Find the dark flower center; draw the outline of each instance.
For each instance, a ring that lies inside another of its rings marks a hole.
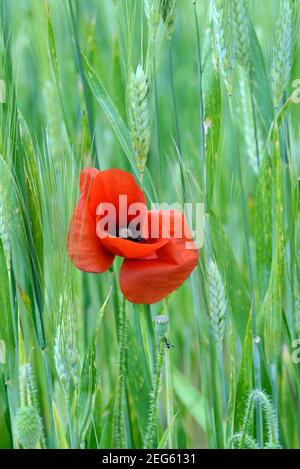
[[[131,229],[127,227],[123,228],[119,228],[118,231],[117,236],[120,238],[129,240],[135,242],[140,242],[144,241],[144,238],[141,237],[140,234],[135,232]]]

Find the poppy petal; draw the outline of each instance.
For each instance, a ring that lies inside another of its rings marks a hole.
[[[171,231],[170,235],[174,237],[175,229],[183,221],[185,230],[180,238],[172,238],[149,259],[125,259],[122,265],[120,273],[120,283],[121,289],[125,297],[131,302],[136,303],[152,304],[161,300],[179,287],[188,277],[197,265],[198,257],[198,251],[191,238],[190,232],[184,220],[183,215],[177,212],[171,212]]]
[[[95,178],[91,189],[89,207],[92,215],[96,215],[97,208],[100,203],[109,203],[113,204],[116,210],[117,216],[119,211],[119,203],[120,201],[119,196],[127,196],[127,207],[135,203],[140,203],[144,205],[146,204],[145,197],[135,180],[132,174],[119,169],[110,169],[103,171],[99,171]]]
[[[81,172],[80,181],[80,190],[83,191],[73,213],[69,227],[67,239],[67,251],[69,256],[76,267],[81,270],[88,272],[101,273],[107,270],[112,264],[115,256],[110,252],[106,250],[99,239],[96,234],[96,224],[88,209],[86,193],[88,189],[91,185],[96,174],[94,168],[90,168]]]
[[[169,239],[162,239],[155,242],[137,242],[122,238],[107,235],[100,239],[104,247],[109,251],[119,256],[131,259],[136,258],[148,256],[156,251],[169,242]]]
[[[99,172],[99,170],[95,168],[86,168],[82,170],[80,175],[79,182],[80,193],[83,193],[84,191],[88,192],[90,190],[95,178]]]

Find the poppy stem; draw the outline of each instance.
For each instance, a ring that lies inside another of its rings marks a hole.
[[[165,391],[166,399],[166,415],[167,419],[166,423],[168,428],[170,429],[168,439],[168,448],[178,447],[173,444],[174,437],[174,432],[172,424],[172,419],[174,419],[174,402],[173,397],[172,374],[172,369],[171,356],[168,354],[166,354],[165,369],[165,379],[166,393]]]
[[[160,337],[159,342],[159,350],[157,355],[156,368],[154,376],[153,384],[152,388],[150,404],[150,412],[149,412],[147,428],[144,441],[144,449],[147,449],[151,448],[153,443],[157,421],[159,395],[159,393],[161,378],[164,360],[165,348],[165,341],[164,337]]]
[[[123,437],[124,433],[123,428],[123,405],[125,385],[126,372],[127,356],[127,333],[126,310],[126,300],[123,296],[119,316],[119,358],[118,381],[117,394],[116,398],[115,409],[115,437],[116,447],[120,448],[124,448],[124,444]]]

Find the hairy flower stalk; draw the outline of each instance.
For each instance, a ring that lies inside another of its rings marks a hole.
[[[249,395],[246,406],[242,427],[240,432],[232,436],[228,443],[228,447],[233,448],[237,447],[240,448],[258,447],[257,443],[249,434],[249,430],[254,418],[254,409],[255,405],[261,405],[265,420],[265,423],[267,431],[267,440],[265,448],[280,448],[279,438],[278,423],[277,417],[272,402],[266,393],[263,391],[255,389]]]
[[[144,440],[144,449],[151,449],[154,440],[157,421],[159,401],[159,397],[160,387],[162,372],[164,361],[165,349],[167,340],[165,334],[167,329],[168,321],[168,316],[157,316],[155,320],[156,330],[158,341],[158,350],[156,360],[156,367],[153,381],[152,390],[150,398],[150,409],[148,418],[148,422],[146,432]]]
[[[40,416],[40,412],[37,397],[37,391],[33,375],[32,369],[30,364],[25,364],[20,369],[20,385],[21,405],[16,414],[15,423],[15,427],[17,439],[24,449],[34,449],[40,444],[44,449],[46,446],[42,420]]]
[[[243,436],[242,433],[235,433],[229,440],[227,446],[230,449],[235,449],[240,448],[240,443]],[[243,448],[248,449],[259,449],[259,448],[256,441],[250,436],[249,435],[245,435],[244,437]]]
[[[292,0],[280,0],[280,3],[275,42],[273,48],[271,72],[271,79],[274,101],[275,108],[278,108],[284,92],[289,82],[292,64],[293,38],[293,4]]]
[[[40,417],[37,411],[34,407],[30,406],[25,406],[19,408],[17,412],[16,417],[15,425],[17,438],[22,447],[26,449],[35,449],[41,437],[42,433],[42,425]]]
[[[120,310],[119,327],[119,359],[118,382],[117,395],[116,399],[115,410],[115,434],[116,446],[119,448],[124,448],[124,436],[123,419],[124,421],[123,413],[123,409],[125,386],[126,371],[127,355],[127,330],[126,307],[126,301],[125,297],[123,297],[121,306]]]
[[[148,79],[141,64],[139,64],[135,72],[132,72],[130,77],[127,94],[128,94],[128,118],[137,165],[142,179],[150,147],[151,134],[150,127],[150,118],[148,94],[149,89],[148,84]]]
[[[228,11],[228,0],[226,3],[222,0],[211,0],[210,7],[211,5],[211,17],[213,28],[213,37],[214,39],[213,44],[215,51],[214,55],[217,59],[221,74],[223,78],[228,95],[232,96],[232,87],[233,59],[230,29]]]

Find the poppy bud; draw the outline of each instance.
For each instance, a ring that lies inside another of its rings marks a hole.
[[[42,435],[42,424],[41,419],[37,411],[34,407],[30,406],[25,406],[19,408],[17,412],[16,419],[16,432],[18,440],[22,447],[26,449],[31,449],[35,448]]]
[[[156,316],[155,320],[156,330],[157,334],[160,338],[165,336],[167,331],[169,319],[167,315],[158,315],[160,316]]]

